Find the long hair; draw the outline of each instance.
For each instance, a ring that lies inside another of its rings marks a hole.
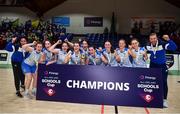
[[[104,42],[104,46],[106,42],[108,42],[112,45],[111,46],[110,52],[113,53],[114,53],[114,49],[111,42],[108,40]]]

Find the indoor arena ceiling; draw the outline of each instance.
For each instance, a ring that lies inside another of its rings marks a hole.
[[[38,16],[42,16],[44,13],[53,8],[61,4],[67,0],[26,0],[24,4],[25,6],[26,7],[32,11],[36,13],[37,13]]]
[[[57,6],[61,4],[67,0],[25,0],[24,4],[25,6],[26,7],[37,14],[38,17],[39,15],[39,17],[43,15],[44,13]],[[164,0],[171,4],[176,6],[180,8],[180,0]]]
[[[180,0],[164,0],[175,6],[179,7],[180,9]]]

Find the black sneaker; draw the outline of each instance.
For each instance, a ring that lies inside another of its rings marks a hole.
[[[18,91],[17,93],[16,91],[16,96],[22,98],[23,98],[22,94]]]

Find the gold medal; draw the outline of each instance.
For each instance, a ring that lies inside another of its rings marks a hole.
[[[156,59],[156,52],[158,49],[158,42],[157,42],[155,47],[153,47],[152,43],[151,46],[154,56],[154,59]]]

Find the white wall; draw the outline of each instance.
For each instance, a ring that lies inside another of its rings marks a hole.
[[[80,14],[70,14],[62,15],[60,16],[70,17],[70,27],[66,27],[67,31],[67,32],[79,34],[84,33],[103,33],[105,27],[109,27],[108,28],[110,27],[110,23],[111,23],[108,18],[103,18],[103,27],[84,27],[84,17],[88,17],[97,16],[95,15],[86,14],[82,14],[78,13]]]
[[[3,7],[5,6],[2,7],[1,5],[0,10],[0,21],[2,21],[2,19],[6,18],[6,17],[10,19],[17,18],[19,18],[21,23],[23,23],[28,20],[30,19],[34,19],[36,17],[35,13],[34,13],[28,9],[24,7]]]
[[[131,29],[130,30],[131,25],[130,21],[131,17],[139,16],[142,17],[148,16],[147,17],[151,16],[156,17],[167,17],[171,16],[176,18],[176,22],[180,24],[180,8],[178,8],[168,3],[163,0],[122,0],[71,0],[67,0],[67,1],[60,5],[54,8],[49,11],[44,15],[45,19],[49,19],[53,16],[68,16],[70,17],[71,25],[67,29],[68,32],[83,33],[98,32],[102,32],[106,26],[110,28],[111,17],[113,10],[116,13],[118,22],[117,24],[118,32],[123,33],[130,33]],[[83,19],[84,19],[85,16],[103,16],[104,18],[104,26],[100,28],[100,27],[91,28],[89,27],[83,27],[84,23]]]
[[[63,3],[63,4],[56,7],[45,14],[44,17],[47,19],[51,19],[52,16],[69,16],[70,18],[70,27],[67,27],[67,32],[80,33],[101,33],[103,32],[105,27],[110,27],[111,14],[112,10],[113,3],[109,0],[67,0],[67,1]],[[103,27],[84,27],[84,17],[88,17],[86,16],[91,16],[89,17],[96,16],[103,16],[104,18],[103,23]],[[103,2],[105,2],[105,4],[100,4]]]
[[[129,33],[130,31],[130,18],[135,16],[142,17],[175,17],[175,21],[180,24],[180,8],[178,8],[170,4],[164,0],[134,0],[134,2],[133,2],[130,0],[124,0],[123,2],[120,0],[116,0],[116,13],[118,14],[118,18],[119,26],[120,30],[119,31],[123,33]]]

